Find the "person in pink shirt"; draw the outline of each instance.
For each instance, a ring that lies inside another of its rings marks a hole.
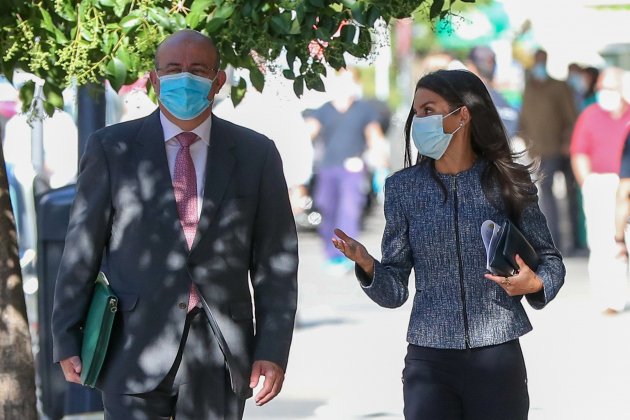
[[[571,138],[571,161],[576,180],[582,189],[584,210],[588,244],[590,251],[588,267],[592,290],[599,306],[606,314],[615,314],[624,309],[626,303],[627,285],[627,260],[619,258],[614,238],[615,228],[615,199],[619,180],[618,176],[625,139],[630,129],[630,106],[622,97],[622,80],[624,72],[618,68],[611,67],[603,70],[598,81],[597,102],[585,108],[578,118]]]

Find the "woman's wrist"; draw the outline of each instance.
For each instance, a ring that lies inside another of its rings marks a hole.
[[[362,270],[366,273],[372,276],[374,271],[374,258],[370,255],[369,254],[364,258],[363,258],[359,261],[357,261],[357,263]]]
[[[544,283],[541,278],[537,275],[535,275],[534,278],[534,289],[532,293],[536,293],[544,289]]]
[[[615,235],[615,242],[621,244],[625,244],[625,236],[623,235]]]

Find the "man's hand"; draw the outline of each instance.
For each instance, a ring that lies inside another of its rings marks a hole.
[[[60,361],[61,368],[65,377],[66,381],[81,384],[80,374],[82,369],[82,365],[81,360],[79,356],[73,356],[66,359]]]
[[[284,379],[284,372],[282,368],[276,364],[270,361],[258,360],[253,363],[251,376],[250,379],[250,388],[255,388],[258,384],[261,376],[265,377],[262,389],[258,393],[255,397],[256,405],[261,406],[275,398],[281,391]]]

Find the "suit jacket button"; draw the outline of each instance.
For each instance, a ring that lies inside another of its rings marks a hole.
[[[187,308],[187,304],[183,302],[180,302],[178,306],[179,306],[180,309],[185,309]]]

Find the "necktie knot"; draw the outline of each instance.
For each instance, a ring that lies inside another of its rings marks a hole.
[[[175,136],[176,140],[177,140],[181,147],[189,147],[199,139],[199,138],[195,133],[191,132],[183,132]]]

